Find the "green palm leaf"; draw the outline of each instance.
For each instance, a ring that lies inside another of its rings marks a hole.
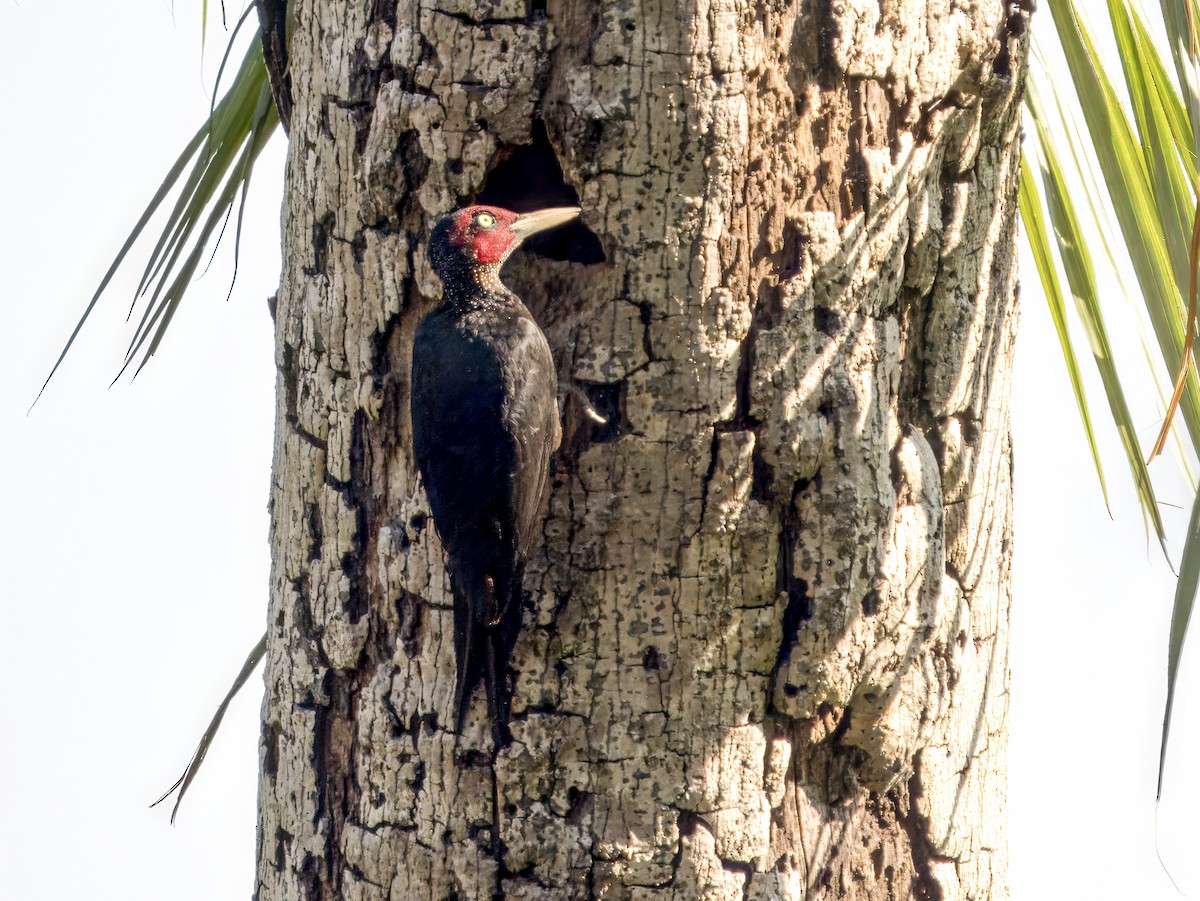
[[[1126,453],[1127,462],[1140,500],[1160,542],[1165,542],[1165,533],[1153,487],[1137,437],[1137,432],[1121,383],[1101,306],[1093,265],[1058,156],[1049,140],[1047,121],[1035,84],[1028,87],[1027,103],[1038,133],[1050,216],[1063,264],[1079,316],[1084,326],[1105,391],[1113,420]],[[1032,240],[1034,230],[1025,211],[1041,210],[1035,196],[1022,202],[1023,220]],[[1069,361],[1073,354],[1065,327],[1058,330],[1061,345]],[[1085,404],[1080,388],[1076,388],[1077,402],[1082,409]],[[1034,253],[1041,271],[1045,254]],[[1021,184],[1028,191],[1033,189],[1031,178],[1028,186]],[[1093,455],[1098,454],[1093,443]]]
[[[1141,503],[1161,540],[1165,537],[1149,470],[1142,462],[1118,368],[1113,360],[1101,311],[1117,298],[1100,294],[1078,210],[1088,210],[1095,229],[1105,236],[1104,208],[1111,207],[1138,285],[1149,332],[1142,342],[1156,351],[1148,357],[1156,386],[1175,383],[1176,395],[1164,401],[1165,423],[1154,453],[1161,447],[1177,403],[1185,464],[1200,455],[1200,386],[1191,365],[1197,258],[1200,253],[1200,211],[1197,200],[1197,148],[1200,144],[1200,70],[1197,60],[1194,0],[1162,0],[1161,6],[1173,64],[1166,64],[1145,22],[1129,0],[1107,0],[1106,11],[1116,44],[1123,84],[1119,92],[1073,0],[1053,0],[1049,4],[1053,25],[1070,73],[1069,87],[1042,71],[1032,77],[1026,104],[1033,122],[1046,197],[1061,262],[1055,261],[1046,244],[1035,180],[1022,175],[1022,216],[1052,311],[1062,303],[1055,273],[1061,264],[1086,330]],[[1179,662],[1200,575],[1200,494],[1198,490],[1181,558],[1168,651],[1168,680],[1159,769],[1160,792]],[[1090,139],[1086,153],[1068,123],[1067,108],[1080,110]],[[1106,203],[1097,205],[1079,185],[1101,183]],[[1057,117],[1052,117],[1035,88],[1041,84],[1053,96]],[[1055,319],[1064,353],[1071,359],[1070,335]],[[1075,388],[1086,429],[1087,415],[1080,387]],[[1088,170],[1095,164],[1102,177],[1093,181]]]
[[[117,377],[136,362],[135,372],[141,369],[158,348],[203,259],[210,239],[230,214],[240,191],[244,202],[257,159],[279,124],[262,55],[260,36],[256,33],[227,92],[214,104],[207,119],[179,155],[109,267],[66,342],[38,396],[57,371],[119,268],[124,264],[151,221],[173,193],[179,192],[145,265],[132,305],[149,295]],[[236,237],[240,237],[241,211],[239,207]]]
[[[1028,158],[1022,154],[1019,199],[1021,217],[1027,239],[1034,255],[1051,316],[1063,352],[1068,374],[1107,507],[1108,493],[1082,375],[1069,333],[1064,297],[1042,212],[1040,195],[1032,175]]]

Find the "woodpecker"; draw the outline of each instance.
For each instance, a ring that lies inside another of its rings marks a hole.
[[[456,729],[460,734],[474,689],[484,681],[496,746],[506,741],[511,692],[507,669],[521,624],[524,563],[538,527],[548,487],[550,457],[561,441],[556,371],[548,341],[522,301],[502,284],[499,270],[525,237],[574,219],[581,211],[574,206],[521,214],[493,206],[471,206],[448,215],[433,228],[428,247],[429,261],[444,285],[442,301],[419,323],[413,346],[411,405],[415,459],[429,500],[433,521],[447,555],[453,597],[457,664]]]

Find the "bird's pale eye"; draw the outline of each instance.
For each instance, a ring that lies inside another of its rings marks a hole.
[[[492,229],[496,223],[495,217],[491,213],[485,212],[480,212],[474,216],[474,224],[481,229]]]

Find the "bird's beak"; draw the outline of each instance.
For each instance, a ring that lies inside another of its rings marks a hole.
[[[579,216],[581,212],[580,207],[557,207],[537,211],[521,215],[510,225],[510,230],[523,240],[533,234],[568,222]]]

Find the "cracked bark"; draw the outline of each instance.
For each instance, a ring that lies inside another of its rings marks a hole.
[[[293,107],[284,219],[285,263],[277,310],[278,420],[272,495],[273,568],[260,793],[258,898],[608,899],[1007,898],[1004,785],[1011,466],[1007,402],[1016,309],[1014,258],[1019,91],[1025,51],[1003,3],[648,2],[297,0],[289,58]],[[574,189],[590,232],[542,257],[524,254],[505,275],[545,327],[567,384],[611,416],[603,428],[586,418],[578,394],[564,394],[564,434],[541,544],[529,566],[524,630],[515,657],[514,744],[494,757],[481,697],[455,743],[452,616],[442,556],[410,455],[407,384],[413,328],[440,290],[423,254],[429,227],[444,212],[483,194],[528,209],[560,203]]]

